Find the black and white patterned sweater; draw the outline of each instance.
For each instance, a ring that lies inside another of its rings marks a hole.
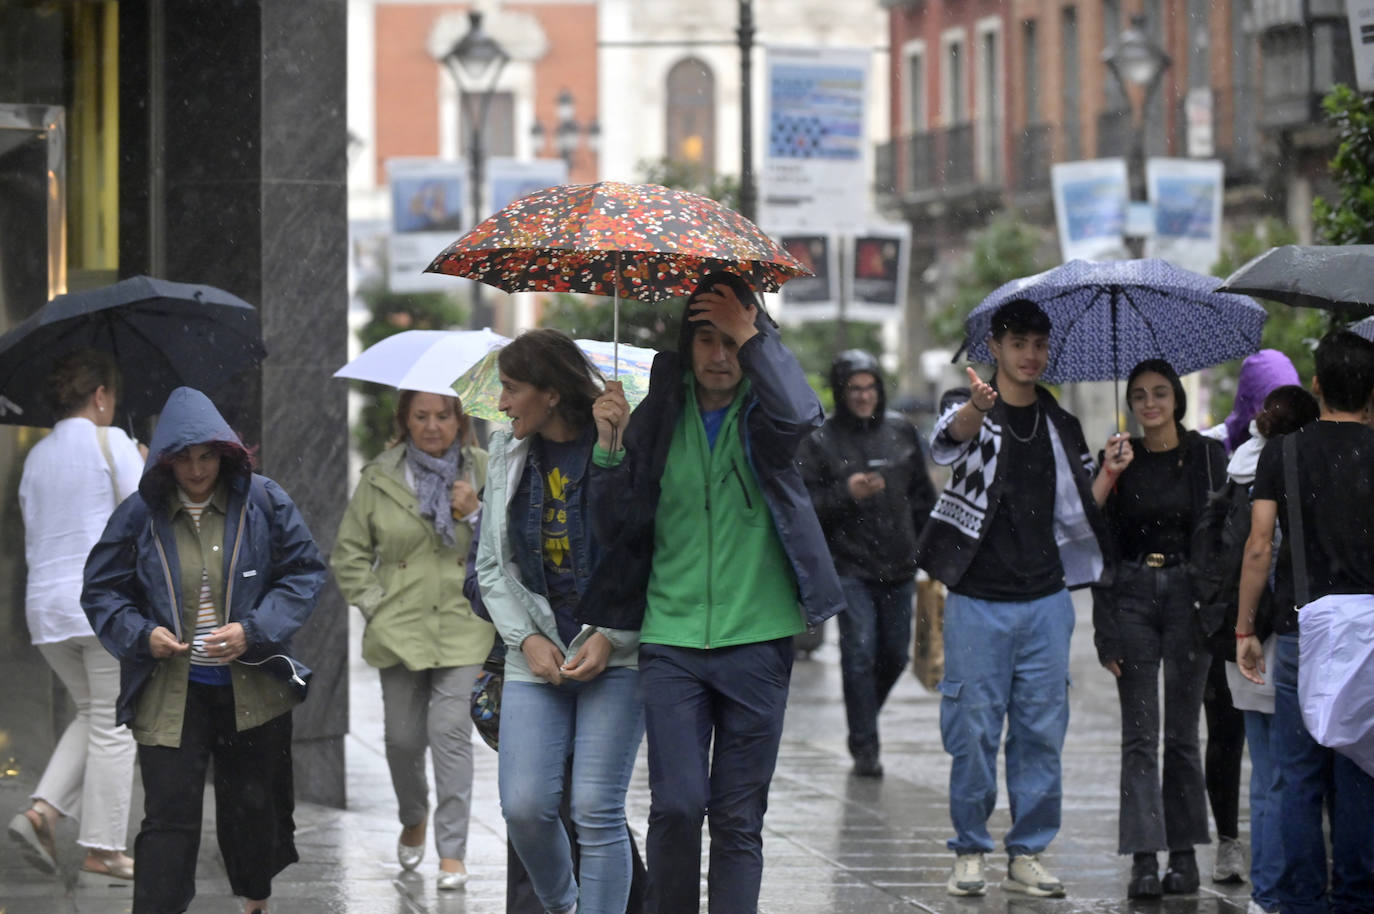
[[[978,435],[960,443],[946,432],[956,412],[969,396],[966,390],[961,397],[956,391],[946,395],[943,401],[949,404],[936,423],[931,442],[931,457],[935,463],[952,467],[951,476],[933,508],[918,545],[919,564],[933,578],[956,588],[986,535],[986,518],[994,515],[1006,477],[999,464],[1005,411],[1000,398],[983,418]],[[1093,498],[1091,488],[1096,467],[1077,419],[1061,407],[1047,389],[1036,387],[1037,398],[1047,418],[1057,477],[1045,482],[1056,490],[1053,529],[1069,589],[1108,582],[1116,555],[1104,518]]]

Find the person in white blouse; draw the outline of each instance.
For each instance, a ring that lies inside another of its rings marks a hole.
[[[81,876],[82,881],[125,882],[132,880],[135,861],[125,854],[135,752],[132,734],[116,725],[116,702],[120,689],[120,664],[98,641],[80,605],[84,565],[115,507],[137,489],[143,467],[139,446],[121,430],[112,426],[119,376],[112,356],[95,350],[79,350],[58,361],[46,391],[62,420],[29,452],[19,488],[28,570],[25,614],[32,641],[65,686],[76,706],[76,715],[60,739],[32,797],[32,805],[11,818],[9,832],[30,862],[43,871],[56,873],[55,825],[61,816],[79,819],[78,844],[86,850]]]

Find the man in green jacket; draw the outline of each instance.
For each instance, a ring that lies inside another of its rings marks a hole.
[[[818,520],[794,462],[797,447],[823,419],[821,405],[744,280],[730,272],[705,276],[689,301],[678,354],[664,353],[656,359],[649,395],[632,417],[620,393],[612,388],[594,406],[599,435],[591,482],[593,521],[608,550],[605,565],[619,570],[602,599],[586,601],[596,617],[579,621],[641,630],[639,662],[644,696],[652,798],[647,841],[647,912],[697,914],[701,823],[710,811],[709,909],[715,913],[756,911],[762,868],[762,823],[782,730],[792,662],[791,637],[839,610],[844,603]]]

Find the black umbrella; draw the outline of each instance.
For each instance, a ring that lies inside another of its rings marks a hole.
[[[1329,310],[1346,319],[1374,314],[1374,245],[1305,246],[1287,245],[1270,249],[1239,268],[1226,279],[1218,291],[1246,294],[1295,306]]]
[[[132,418],[156,414],[173,388],[186,385],[211,393],[231,377],[258,364],[265,355],[257,310],[238,297],[217,288],[137,276],[97,289],[57,297],[0,338],[0,423],[50,427],[60,419],[46,404],[44,392],[54,362],[75,349],[92,348],[113,354],[124,378],[118,393],[120,414]]]

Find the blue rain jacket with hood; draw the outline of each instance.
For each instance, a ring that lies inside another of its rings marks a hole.
[[[170,508],[176,487],[170,465],[162,459],[199,443],[226,442],[243,445],[208,398],[195,389],[180,387],[169,396],[153,436],[139,489],[116,509],[86,562],[82,606],[99,640],[122,664],[116,722],[129,725],[134,719],[138,697],[161,663],[184,676],[189,665],[184,655],[159,660],[151,655],[148,636],[160,624],[186,643],[193,637],[182,616],[181,577]],[[246,706],[263,697],[275,708],[285,696],[292,704],[304,697],[302,689],[268,689],[268,683],[282,683],[310,672],[290,658],[291,638],[312,613],[326,577],[326,567],[307,526],[286,492],[271,479],[252,473],[245,452],[243,461],[222,460],[220,482],[227,490],[223,558],[224,593],[219,595],[228,621],[242,624],[248,650],[232,667],[239,730],[262,723],[263,708]]]
[[[821,405],[792,353],[784,346],[775,325],[759,305],[755,323],[758,333],[738,348],[739,363],[750,384],[738,426],[749,464],[758,482],[797,583],[802,612],[809,627],[844,609],[844,598],[821,526],[794,459],[799,446],[824,420]],[[675,428],[685,406],[684,375],[691,372],[691,346],[696,327],[688,318],[692,310],[690,296],[681,321],[678,352],[661,352],[654,358],[648,395],[634,411],[625,439],[625,459],[616,467],[592,466],[589,500],[593,523],[603,548],[602,568],[615,572],[595,575],[576,616],[580,622],[617,629],[641,629],[645,612],[647,589],[653,563],[655,519],[664,468]],[[758,304],[750,285],[734,273],[716,272],[703,278],[693,295],[718,283],[730,284],[742,302]]]

